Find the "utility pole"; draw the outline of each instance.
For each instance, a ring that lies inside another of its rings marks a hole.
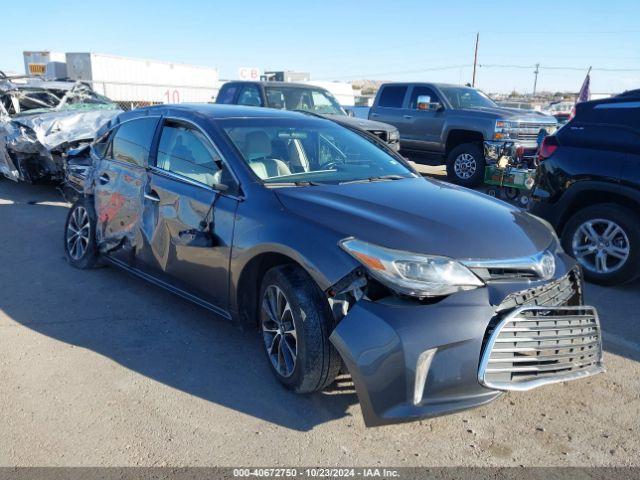
[[[479,33],[478,31],[476,38],[475,49],[474,58],[473,71],[472,86],[475,87],[476,81],[477,58],[478,52],[479,37]]]
[[[534,77],[533,96],[535,96],[537,87],[537,80],[539,72],[539,69],[540,63],[536,63],[536,68],[534,72],[535,77]]]

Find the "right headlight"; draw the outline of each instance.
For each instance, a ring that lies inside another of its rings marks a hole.
[[[494,136],[494,140],[502,140],[517,139],[518,127],[518,123],[506,120],[496,120],[495,127]]]
[[[373,277],[391,289],[399,293],[417,297],[435,297],[447,295],[460,291],[473,289],[484,286],[483,282],[465,266],[454,260],[446,257],[413,253],[379,246],[352,238],[348,238],[339,242],[340,247],[364,265]]]

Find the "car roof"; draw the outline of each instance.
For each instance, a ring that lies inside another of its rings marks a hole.
[[[310,89],[327,90],[320,86],[309,84],[291,82],[275,81],[229,81],[224,84],[246,84],[261,85],[266,87],[269,86],[281,87],[302,88]]]
[[[236,118],[277,118],[308,119],[313,117],[300,112],[278,109],[227,104],[184,103],[182,104],[173,104],[159,105],[139,108],[131,112],[128,116],[136,116],[134,112],[138,113],[142,116],[148,113],[153,113],[170,116],[172,114],[181,113],[185,115],[199,114],[217,120]]]
[[[447,83],[427,82],[389,82],[387,83],[383,83],[380,88],[387,86],[406,86],[425,85],[434,86],[439,88],[444,87],[451,87],[470,88],[474,87],[469,87],[462,85],[451,84]]]

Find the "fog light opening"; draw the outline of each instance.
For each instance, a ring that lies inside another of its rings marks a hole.
[[[427,350],[421,353],[417,360],[413,400],[413,405],[419,405],[421,402],[424,394],[424,390],[428,374],[432,360],[438,348]]]

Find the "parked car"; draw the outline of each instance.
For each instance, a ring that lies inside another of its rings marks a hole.
[[[24,79],[12,79],[5,76],[0,72],[0,174],[12,180],[32,183],[39,181],[61,181],[64,177],[64,157],[67,151],[89,143],[94,139],[97,129],[122,111],[107,98],[97,94],[88,86],[82,83],[63,81],[44,81],[36,78]]]
[[[611,285],[633,280],[640,272],[640,121],[640,95],[624,96],[577,104],[575,117],[556,133],[543,141],[538,157],[540,162],[530,208],[533,213],[549,221],[559,233],[565,250],[578,259],[589,281],[606,285]]]
[[[415,154],[428,156],[446,162],[448,181],[469,187],[477,186],[483,182],[485,165],[496,163],[506,142],[515,142],[515,149],[521,148],[525,159],[533,160],[537,147],[537,138],[541,131],[550,134],[555,132],[558,124],[554,118],[544,113],[499,107],[481,91],[468,87],[431,83],[390,83],[381,85],[369,113],[369,118],[394,125],[399,128],[401,149],[409,155]]]
[[[241,81],[225,83],[221,88],[216,99],[216,103],[223,104],[235,104],[249,106],[267,107],[281,109],[306,111],[322,116],[342,125],[359,128],[377,137],[394,150],[399,150],[399,134],[398,129],[391,125],[362,118],[354,118],[343,108],[328,90],[314,85],[287,82],[265,81],[257,82]]]
[[[69,264],[86,270],[103,260],[197,303],[260,334],[271,371],[282,384],[300,394],[324,389],[332,383],[344,363],[353,379],[367,425],[379,425],[444,414],[488,403],[506,390],[526,390],[537,386],[586,376],[603,371],[598,317],[595,308],[583,305],[581,273],[574,260],[563,252],[553,231],[540,219],[485,195],[419,176],[403,158],[357,128],[345,128],[325,119],[294,112],[222,105],[151,106],[119,115],[118,122],[91,146],[92,165],[82,196],[71,208],[65,225],[64,251]]]

